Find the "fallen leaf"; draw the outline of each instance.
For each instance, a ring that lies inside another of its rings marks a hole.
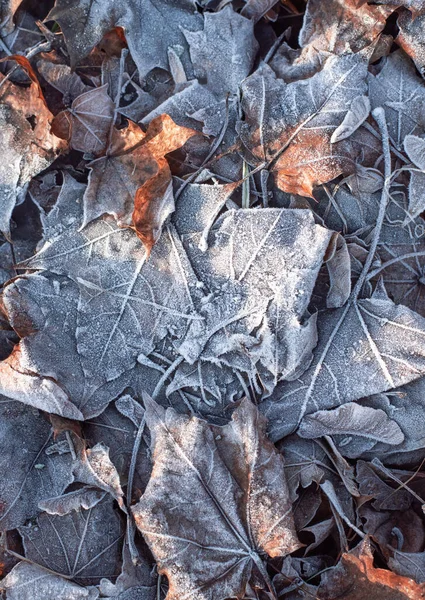
[[[71,469],[71,455],[67,453],[60,455],[51,452],[53,444],[53,432],[49,424],[38,411],[19,402],[9,401],[5,398],[1,397],[2,430],[0,455],[2,459],[2,470],[5,474],[13,464],[13,478],[8,478],[8,484],[1,487],[0,496],[0,530],[4,531],[13,529],[23,524],[39,512],[38,503],[55,494],[60,495],[73,480]]]
[[[346,600],[362,600],[366,597],[370,596],[377,600],[419,600],[425,597],[425,587],[417,584],[411,579],[399,576],[390,571],[373,567],[373,557],[369,541],[365,540],[352,551],[344,554],[336,567],[326,572],[318,590],[319,597],[324,600],[332,600],[342,597]]]
[[[252,68],[258,49],[258,44],[254,36],[254,25],[252,21],[234,11],[230,3],[224,9],[216,13],[204,13],[204,31],[196,31],[182,30],[189,45],[190,54],[195,74],[199,81],[205,81],[208,88],[218,97],[225,97],[227,93],[234,94],[238,93],[240,83],[248,76]]]
[[[33,83],[27,88],[17,86],[0,74],[0,100],[1,104],[0,117],[1,143],[4,159],[0,167],[0,206],[1,210],[0,225],[0,231],[7,237],[10,232],[10,218],[17,201],[22,200],[26,190],[27,185],[33,177],[49,166],[58,155],[66,146],[64,142],[49,132],[53,116],[40,96],[39,84]]]
[[[12,570],[0,583],[0,587],[6,591],[8,600],[97,600],[99,595],[96,588],[85,588],[73,582],[63,578],[48,571],[35,564],[31,564],[26,562],[21,562],[12,569]]]
[[[137,525],[150,546],[159,565],[160,573],[166,574],[169,584],[168,600],[194,594],[198,598],[229,597],[242,598],[254,564],[264,576],[264,569],[259,553],[265,552],[271,556],[283,556],[299,547],[292,521],[284,474],[283,462],[264,434],[265,424],[253,405],[245,399],[233,414],[232,421],[224,427],[213,427],[195,417],[190,418],[176,414],[171,408],[166,411],[151,400],[146,400],[146,419],[153,439],[154,469],[145,493],[133,510]],[[188,503],[191,507],[190,511],[185,510]]]
[[[30,525],[20,527],[19,531],[23,539],[26,557],[40,566],[71,579],[83,585],[97,584],[102,577],[116,577],[120,571],[121,555],[120,548],[123,535],[123,529],[119,516],[112,506],[112,499],[106,498],[88,510],[74,511],[64,516],[54,516],[43,512],[38,518],[36,527]]]
[[[301,47],[312,46],[315,51],[342,54],[348,51],[355,53],[374,43],[385,26],[387,17],[395,10],[387,6],[378,6],[365,3],[360,4],[357,0],[346,0],[342,3],[338,0],[328,0],[325,5],[319,0],[308,0],[306,11],[299,39]]]
[[[331,143],[332,134],[344,121],[354,99],[365,94],[366,88],[366,61],[359,55],[347,55],[340,57],[332,56],[326,60],[322,69],[311,78],[287,84],[282,80],[276,78],[271,68],[266,66],[249,77],[242,85],[242,108],[244,112],[244,120],[240,125],[240,136],[243,143],[256,160],[272,167],[276,175],[276,183],[282,190],[311,197],[314,186],[329,181],[342,173],[349,174],[355,170],[355,155],[361,148],[339,146]]]
[[[68,141],[71,148],[87,153],[99,155],[105,152],[112,129],[114,116],[114,104],[107,92],[108,85],[103,86],[87,91],[75,98],[72,103],[71,108],[57,115],[53,124],[53,131]]]
[[[143,78],[152,68],[158,67],[166,69],[168,67],[167,50],[169,46],[178,45],[184,47],[184,38],[181,28],[196,30],[201,28],[202,19],[195,9],[195,3],[190,0],[163,0],[153,3],[149,0],[131,0],[127,3],[118,5],[113,2],[105,2],[100,5],[89,0],[58,0],[46,19],[58,22],[64,34],[71,59],[71,66],[75,67],[101,40],[104,34],[116,26],[123,27],[130,51]],[[158,35],[158,18],[161,23],[161,35]]]
[[[402,431],[396,422],[388,418],[385,412],[381,410],[359,405],[353,402],[349,402],[335,409],[326,411],[322,410],[316,412],[305,416],[300,424],[299,433],[300,437],[315,438],[325,435],[343,434],[360,436],[370,438],[376,441],[387,443],[391,445],[398,445],[403,442],[404,436]]]
[[[343,308],[323,312],[318,322],[319,343],[315,351],[315,358],[308,370],[297,381],[280,384],[271,397],[260,404],[260,409],[270,421],[269,429],[272,439],[278,439],[295,429],[305,415],[318,410],[328,409],[357,400],[369,394],[374,389],[374,393],[380,393],[411,381],[422,375],[423,361],[421,338],[425,335],[425,322],[420,316],[401,305],[396,305],[386,298],[374,298],[349,302]]]
[[[171,173],[165,155],[183,146],[188,139],[197,132],[177,125],[166,115],[161,115],[151,122],[146,134],[138,127],[130,122],[127,129],[113,131],[111,144],[105,156],[89,164],[91,172],[87,189],[84,196],[84,225],[105,213],[113,214],[120,223],[129,225],[133,222],[137,233],[149,252],[158,239],[164,222],[174,210],[174,202]]]

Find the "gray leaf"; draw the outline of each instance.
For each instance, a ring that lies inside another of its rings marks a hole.
[[[30,560],[61,575],[71,578],[83,585],[97,584],[102,577],[113,578],[119,574],[121,561],[121,542],[123,535],[123,526],[117,514],[112,507],[112,499],[107,498],[92,508],[71,513],[64,516],[54,516],[42,513],[38,519],[36,526],[23,526],[19,530],[23,538],[26,557]]]
[[[109,449],[103,443],[98,443],[90,449],[82,448],[79,456],[73,465],[73,472],[75,480],[88,485],[97,487],[111,494],[117,501],[120,507],[125,510],[123,502],[123,491],[121,487],[119,473],[109,457]]]
[[[276,439],[294,430],[305,415],[315,411],[333,408],[339,405],[359,399],[371,393],[379,393],[415,380],[423,374],[425,366],[422,340],[425,335],[425,320],[402,305],[397,306],[385,299],[373,298],[349,303],[343,308],[323,312],[318,322],[319,340],[313,363],[299,380],[280,385],[271,398],[260,404],[260,410],[268,417],[271,437]]]
[[[370,438],[376,441],[387,443],[391,445],[397,445],[402,443],[404,439],[404,435],[398,424],[394,421],[390,419],[384,411],[367,407],[351,402],[350,402],[335,409],[327,411],[323,410],[305,416],[300,425],[299,430],[299,436],[307,438],[314,438],[329,435],[341,434],[354,435]]]
[[[362,125],[369,115],[370,111],[370,103],[367,96],[359,96],[354,98],[349,109],[342,122],[334,131],[331,138],[331,143],[335,143],[344,139],[350,136]]]
[[[95,45],[99,43],[104,34],[118,25],[125,29],[129,49],[142,79],[152,69],[156,67],[168,69],[167,51],[169,46],[181,45],[186,48],[184,37],[180,29],[182,27],[192,30],[200,29],[202,19],[195,9],[195,4],[190,0],[142,0],[132,0],[124,5],[111,2],[94,3],[90,0],[58,0],[46,20],[53,20],[59,23],[64,34],[73,67],[92,50]],[[158,35],[158,23],[161,23],[161,35]],[[182,64],[188,63],[187,52]]]
[[[0,588],[6,590],[6,600],[97,600],[99,594],[96,588],[85,588],[71,581],[62,578],[49,572],[35,564],[31,564],[24,562],[20,562],[0,583]]]
[[[0,454],[2,462],[2,472],[7,474],[13,464],[13,473],[5,479],[0,491],[0,530],[4,531],[16,528],[38,514],[39,510],[38,506],[39,502],[55,494],[60,495],[73,480],[71,469],[71,455],[67,453],[62,455],[49,454],[48,450],[53,444],[53,432],[48,422],[38,411],[19,402],[11,402],[6,398],[0,397],[1,428],[0,443]]]
[[[81,508],[86,510],[92,508],[105,497],[105,492],[93,487],[86,486],[82,488],[65,494],[60,496],[48,498],[40,501],[38,505],[41,510],[51,515],[56,515],[63,516],[68,514],[73,511],[79,511]]]
[[[394,556],[389,558],[389,565],[392,570],[399,575],[400,575],[414,579],[417,583],[421,583],[425,582],[425,552],[411,553],[394,550]]]
[[[404,140],[404,148],[409,158],[419,170],[425,171],[425,139],[422,138],[415,135],[407,135]]]
[[[402,50],[391,53],[385,60],[384,65],[377,76],[369,75],[369,97],[372,110],[379,106],[384,107],[390,137],[395,143],[398,149],[402,149],[404,140],[407,135],[423,133],[425,122],[424,112],[425,92],[425,84],[418,76],[413,64]]]
[[[244,113],[244,121],[240,123],[240,139],[260,164],[274,162],[273,170],[276,174],[276,182],[279,188],[287,192],[311,197],[314,186],[329,181],[342,173],[353,173],[355,156],[360,153],[361,139],[352,136],[348,142],[339,142],[337,146],[331,144],[332,133],[341,124],[354,99],[365,94],[367,69],[364,59],[358,55],[332,56],[327,59],[322,69],[312,77],[287,84],[276,78],[271,68],[265,65],[245,80],[242,85],[242,106]],[[370,152],[370,148],[363,148],[362,153]]]
[[[238,93],[240,83],[249,75],[258,49],[258,44],[254,36],[254,23],[234,11],[231,5],[216,13],[204,13],[204,31],[183,31],[189,45],[191,59],[194,66],[195,76],[201,81],[206,81],[206,86],[215,94],[220,97],[224,97],[229,91],[232,95]]]

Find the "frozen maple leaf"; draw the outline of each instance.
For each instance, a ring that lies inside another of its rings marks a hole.
[[[32,564],[22,561],[14,567],[12,571],[0,582],[0,589],[6,591],[8,600],[97,600],[99,596],[97,588],[91,587],[89,588],[83,587],[69,580],[63,578],[41,567],[36,564]]]
[[[369,541],[365,540],[352,551],[344,554],[336,567],[326,572],[318,589],[318,596],[324,600],[333,600],[342,596],[346,600],[362,600],[370,596],[377,600],[419,600],[425,597],[425,586],[414,583],[413,579],[400,576],[387,570],[373,567],[373,557]]]
[[[141,79],[154,67],[169,69],[167,51],[169,46],[182,46],[183,50],[187,48],[181,28],[192,30],[200,29],[202,25],[202,17],[196,12],[195,3],[191,0],[131,0],[118,4],[112,0],[100,3],[89,0],[58,0],[46,19],[53,20],[59,23],[64,34],[73,67],[91,51],[101,40],[104,34],[116,26],[123,27],[131,54],[139,70]],[[189,63],[186,50],[183,62]],[[157,34],[159,23],[161,28],[161,35]]]
[[[234,94],[238,93],[240,83],[249,75],[258,49],[258,44],[254,36],[254,25],[252,21],[234,12],[230,4],[217,13],[206,13],[204,17],[204,31],[194,31],[182,30],[189,44],[190,53],[196,77],[201,81],[205,81],[208,88],[219,97],[223,97],[228,93]]]
[[[413,64],[402,50],[398,50],[385,58],[382,68],[376,76],[369,74],[369,97],[372,109],[378,106],[384,107],[389,134],[398,149],[402,150],[405,137],[411,134],[417,135],[424,132],[425,122],[424,114],[425,92],[425,82],[418,76]]]
[[[116,394],[111,389],[118,385],[118,393],[133,380],[139,354],[147,356],[171,329],[177,338],[186,330],[187,320],[202,319],[194,310],[194,298],[200,297],[197,282],[176,234],[170,229],[155,247],[150,260],[146,261],[146,253],[132,231],[118,228],[110,223],[101,221],[90,224],[82,233],[70,230],[56,239],[57,243],[45,245],[45,250],[51,249],[36,268],[49,268],[50,272],[67,273],[68,278],[35,275],[16,281],[17,287],[8,289],[8,311],[15,328],[24,338],[20,347],[25,353],[18,352],[13,365],[9,362],[2,363],[3,374],[1,387],[6,396],[21,394],[20,400],[30,403],[40,402],[52,412],[71,418],[82,419],[80,407],[86,418],[99,414]],[[147,368],[151,382],[144,380],[144,385],[152,391],[162,373]],[[28,372],[41,387],[31,399],[26,379]],[[28,319],[23,323],[19,315],[23,315],[20,305],[23,300]],[[42,315],[37,309],[41,297],[46,303]],[[88,262],[82,273],[80,261]],[[159,266],[166,264],[168,268],[160,271]],[[14,379],[8,375],[13,368]],[[26,390],[27,396],[23,397],[22,388]],[[36,334],[27,336],[28,330]],[[61,335],[53,334],[60,329]],[[134,336],[130,342],[130,331]]]
[[[86,510],[74,511],[64,516],[50,515],[44,512],[38,518],[36,527],[30,525],[22,526],[19,530],[22,535],[26,558],[41,566],[84,585],[97,584],[102,577],[115,577],[120,573],[121,559],[121,545],[123,534],[123,527],[118,514],[113,508],[111,498],[107,497],[92,508]]]
[[[158,239],[165,219],[174,211],[174,202],[171,172],[165,155],[183,146],[188,139],[195,135],[195,131],[176,125],[168,115],[161,115],[151,122],[146,134],[137,126],[130,122],[127,129],[113,130],[111,144],[105,156],[89,163],[90,173],[88,187],[84,196],[84,225],[105,213],[113,214],[121,223],[128,224],[133,223],[137,233],[149,251]]]
[[[387,17],[393,12],[394,7],[380,6],[365,4],[358,6],[357,0],[327,0],[325,5],[319,0],[309,0],[307,6],[299,39],[301,47],[311,45],[315,51],[328,52],[336,54],[342,54],[348,51],[355,52],[359,51],[375,42],[385,25]]]
[[[144,494],[133,510],[137,525],[147,541],[158,563],[160,572],[167,576],[169,584],[168,600],[191,596],[203,599],[233,597],[242,598],[253,567],[257,567],[267,582],[268,578],[260,556],[266,554],[273,557],[288,554],[300,546],[295,533],[282,460],[274,447],[265,436],[265,422],[248,400],[244,400],[234,412],[231,422],[223,427],[212,426],[198,418],[179,415],[172,409],[165,410],[151,400],[146,400],[146,419],[152,435],[154,466],[150,481]]]
[[[70,108],[56,116],[53,125],[53,131],[61,137],[68,140],[71,148],[87,153],[98,155],[103,154],[107,146],[109,135],[112,129],[114,114],[114,104],[107,92],[108,84],[85,92],[74,99]]]
[[[206,239],[199,215],[197,220],[187,220],[186,215],[195,211],[188,195],[186,203],[181,196],[176,214],[176,226],[182,228],[182,241],[197,276],[211,295],[202,305],[201,313],[204,318],[201,325],[192,323],[177,350],[190,365],[199,359],[217,362],[247,371],[258,370],[264,373],[263,384],[273,387],[279,377],[292,378],[308,364],[315,341],[315,320],[306,313],[309,298],[330,238],[330,232],[314,224],[308,211],[297,211],[274,209],[258,209],[231,211],[226,212],[211,230]],[[289,265],[277,274],[275,264]],[[202,197],[192,197],[202,211],[200,203]],[[206,240],[209,250],[203,251]],[[192,231],[188,232],[188,224],[192,224]],[[250,335],[258,328],[257,335]]]
[[[315,349],[313,362],[307,371],[296,381],[281,384],[270,398],[261,403],[260,408],[269,419],[271,438],[278,439],[296,428],[304,416],[318,410],[330,409],[342,404],[357,400],[371,393],[380,393],[412,381],[423,375],[425,366],[422,340],[425,335],[425,320],[414,312],[401,305],[396,305],[378,291],[372,298],[361,300],[350,299],[343,308],[323,312],[318,320],[319,343]]]
[[[266,66],[258,70],[242,84],[242,108],[244,112],[244,120],[240,125],[240,136],[244,145],[259,163],[272,169],[276,174],[277,185],[285,191],[311,197],[314,186],[331,180],[342,173],[348,174],[354,172],[356,154],[360,154],[360,145],[350,139],[333,144],[331,139],[334,132],[343,122],[353,103],[360,96],[365,96],[367,67],[364,57],[358,55],[333,56],[327,59],[321,71],[308,79],[286,84],[282,79],[277,79],[271,68]]]
[[[62,494],[65,489],[73,480],[71,469],[71,456],[68,452],[60,455],[54,452],[53,432],[48,422],[38,411],[19,402],[11,401],[1,396],[1,421],[0,452],[3,476],[7,479],[7,484],[1,486],[0,497],[0,531],[6,531],[24,524],[27,520],[36,516],[39,512],[38,503],[44,499],[56,494]],[[13,464],[13,475],[6,475]]]
[[[40,93],[40,86],[33,81],[29,87],[19,87],[0,75],[0,136],[3,158],[0,167],[0,231],[8,236],[11,215],[17,201],[22,200],[26,190],[27,185],[34,176],[49,166],[61,151],[65,149],[66,144],[50,132],[50,127],[53,117]]]

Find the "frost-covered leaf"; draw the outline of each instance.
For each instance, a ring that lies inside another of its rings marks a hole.
[[[236,13],[230,4],[217,13],[206,13],[204,17],[204,31],[193,31],[183,30],[185,36],[189,45],[191,59],[194,67],[195,75],[200,81],[205,81],[209,89],[219,97],[224,97],[226,93],[237,94],[241,83],[250,73],[258,48],[258,44],[254,36],[254,25],[252,21]]]
[[[377,600],[416,600],[422,598],[425,593],[425,587],[417,584],[411,579],[399,576],[390,571],[374,567],[372,550],[369,541],[365,540],[350,552],[343,554],[340,561],[336,567],[327,571],[324,575],[318,590],[319,597],[331,599],[338,595],[346,600],[363,600],[367,597],[372,597]]]
[[[91,51],[95,45],[99,43],[104,34],[116,26],[123,27],[130,51],[142,78],[154,67],[168,68],[167,47],[179,45],[186,49],[185,40],[181,28],[193,31],[202,28],[202,17],[196,12],[195,3],[190,0],[132,0],[118,4],[112,0],[100,3],[89,0],[58,0],[47,18],[59,23],[64,34],[73,67]],[[187,51],[185,63],[188,62]]]
[[[124,509],[123,500],[123,491],[121,487],[120,478],[116,468],[111,460],[109,456],[109,449],[103,443],[99,443],[89,449],[81,448],[79,455],[73,465],[73,472],[75,480],[88,485],[95,486],[111,494],[116,500],[121,508]]]
[[[355,156],[360,153],[360,146],[350,138],[348,147],[346,142],[331,144],[332,134],[341,124],[349,111],[354,99],[365,94],[367,69],[365,59],[359,55],[348,55],[340,57],[329,57],[321,70],[311,78],[287,84],[276,78],[272,69],[266,66],[249,77],[242,85],[242,106],[245,118],[240,127],[240,136],[244,145],[259,162],[272,163],[278,186],[284,191],[310,196],[315,185],[329,181],[342,173],[349,174],[355,170]]]
[[[233,414],[232,421],[224,427],[214,427],[196,418],[177,415],[172,409],[165,410],[151,401],[147,402],[147,420],[153,440],[154,468],[148,487],[134,511],[136,522],[155,555],[161,573],[166,574],[170,587],[168,594],[169,600],[189,595],[207,599],[232,596],[242,598],[254,563],[264,573],[258,552],[265,552],[272,556],[282,556],[300,547],[293,526],[282,460],[264,434],[265,424],[253,405],[245,399]]]
[[[36,516],[39,511],[38,503],[54,495],[60,495],[73,480],[71,469],[71,457],[69,453],[58,455],[50,451],[54,443],[52,430],[48,422],[37,410],[1,396],[0,401],[1,422],[0,453],[2,464],[3,481],[0,491],[0,531],[13,529],[24,524],[27,520]]]
[[[48,213],[41,213],[40,217],[43,229],[43,234],[44,242],[51,240],[70,228],[76,228],[80,225],[82,220],[83,196],[86,189],[85,185],[77,182],[69,173],[65,172],[63,174],[64,180],[58,197],[54,205]]]
[[[363,496],[367,496],[374,499],[372,506],[378,510],[395,510],[406,511],[412,505],[412,497],[407,490],[401,489],[395,489],[383,481],[372,465],[364,461],[358,460],[356,468],[356,479],[359,485],[359,491]]]
[[[68,514],[72,511],[77,511],[84,508],[86,510],[92,508],[104,498],[106,492],[95,487],[85,486],[81,488],[56,497],[47,498],[39,502],[39,509],[51,515],[56,515],[63,516]]]
[[[415,135],[407,135],[404,140],[404,148],[408,157],[418,169],[425,172],[425,139],[422,138]]]
[[[349,402],[335,409],[326,411],[321,410],[304,417],[299,428],[299,436],[307,438],[315,438],[327,435],[355,435],[370,438],[376,441],[387,443],[391,445],[398,445],[402,443],[404,439],[404,435],[398,424],[389,418],[385,412],[379,409],[375,409],[357,404],[353,402]]]
[[[331,143],[335,143],[349,137],[362,125],[369,115],[370,111],[370,103],[367,96],[357,96],[352,102],[349,110],[345,116],[343,121],[332,134]]]
[[[419,583],[425,583],[425,552],[419,552],[415,553],[403,552],[396,550],[392,558],[389,559],[389,565],[392,570],[399,575],[410,578]]]
[[[425,124],[424,110],[425,96],[425,85],[422,79],[418,76],[414,66],[402,50],[390,54],[384,61],[383,67],[376,76],[369,74],[369,98],[372,110],[378,106],[384,107],[390,137],[399,149],[403,149],[403,143],[406,136],[412,134],[417,135],[423,133]]]
[[[92,89],[83,82],[77,73],[73,72],[69,66],[65,64],[57,63],[42,59],[38,61],[37,66],[38,70],[47,82],[63,94],[63,101],[66,106],[70,105],[78,97]]]
[[[400,12],[398,16],[397,23],[399,31],[396,41],[401,47],[413,60],[418,70],[423,76],[425,72],[425,63],[423,51],[424,38],[424,28],[425,16],[424,14],[414,17],[408,10]]]
[[[6,302],[11,319],[15,325],[22,314],[20,307],[22,302],[27,306],[30,301],[38,321],[32,326],[37,335],[27,336],[21,343],[25,348],[25,368],[59,382],[87,418],[98,414],[115,395],[108,394],[107,383],[113,386],[120,376],[124,376],[129,385],[140,354],[148,355],[171,331],[176,338],[181,337],[189,321],[203,318],[195,313],[195,300],[200,292],[194,275],[176,234],[172,228],[168,228],[146,261],[145,251],[132,231],[121,229],[106,221],[98,221],[89,225],[81,232],[69,230],[51,244],[47,244],[31,264],[32,268],[48,269],[54,273],[65,273],[69,279],[59,277],[35,275],[17,281],[8,288]],[[44,337],[53,335],[49,319],[66,332],[55,337],[47,352],[43,343]],[[36,309],[41,297],[46,304],[43,313],[50,313],[47,319]],[[154,383],[161,374],[151,370]],[[46,293],[39,297],[39,288],[46,288]],[[121,382],[120,393],[127,383]],[[156,384],[146,385],[152,391]],[[165,264],[169,265],[167,269],[159,269]]]
[[[209,301],[204,301],[200,313],[205,320],[191,323],[178,351],[190,365],[200,358],[217,363],[217,358],[230,366],[245,365],[245,370],[266,369],[273,388],[278,377],[294,377],[298,370],[304,370],[310,359],[310,353],[315,343],[315,318],[309,318],[306,312],[308,301],[330,237],[330,232],[313,223],[312,216],[308,211],[269,209],[227,211],[211,231],[208,238],[209,250],[203,253],[199,246],[203,233],[193,232],[182,236],[184,246],[195,271],[207,292],[213,295]],[[187,205],[182,203],[177,207],[176,224],[183,222]],[[275,264],[288,265],[276,272]],[[258,327],[258,334],[250,335]]]
[[[298,489],[301,484],[301,488],[308,488],[313,482],[319,484],[334,472],[332,465],[325,451],[318,443],[313,440],[302,439],[298,435],[294,434],[283,439],[277,446],[282,453],[285,461],[285,471],[292,502],[296,502],[298,495]]]
[[[37,526],[30,525],[24,526],[19,529],[23,539],[26,557],[41,566],[47,568],[56,573],[71,578],[82,585],[90,585],[97,584],[102,577],[113,578],[119,574],[121,562],[121,543],[123,535],[123,528],[120,518],[112,506],[112,500],[107,498],[88,510],[74,511],[64,516],[53,516],[43,512],[37,520]]]
[[[20,562],[0,583],[0,589],[6,590],[6,600],[96,600],[100,595],[95,587],[86,588],[52,573],[35,564],[31,564],[24,562]]]
[[[66,137],[69,141],[70,147],[76,150],[87,153],[91,153],[96,155],[103,154],[106,149],[114,115],[114,104],[107,91],[108,85],[106,84],[88,91],[80,95],[73,101],[70,109],[60,114],[55,118],[54,131],[58,131],[63,128],[65,132],[68,127],[70,133]]]
[[[308,370],[296,381],[281,384],[270,398],[261,403],[260,408],[268,419],[271,437],[276,439],[294,430],[305,415],[315,411],[333,408],[338,405],[360,399],[371,392],[380,393],[416,379],[424,373],[424,364],[423,342],[425,334],[425,320],[402,305],[395,305],[387,299],[375,298],[348,302],[344,308],[323,312],[318,321],[319,342],[314,352],[314,360]]]
[[[120,222],[128,225],[133,221],[138,234],[149,250],[157,240],[164,221],[174,209],[174,201],[171,182],[171,173],[165,155],[181,147],[196,131],[177,126],[169,116],[163,114],[151,122],[146,134],[135,124],[129,123],[127,129],[113,130],[111,144],[105,157],[99,158],[89,164],[90,172],[88,187],[84,197],[84,225],[105,213],[113,214]]]
[[[386,20],[394,9],[383,6],[370,5],[366,3],[360,6],[358,0],[327,0],[325,5],[319,0],[308,0],[307,7],[299,39],[301,47],[312,46],[314,50],[342,54],[348,51],[357,52],[374,43],[385,26]]]
[[[47,167],[65,147],[65,143],[50,132],[50,126],[53,116],[40,93],[40,87],[33,81],[30,86],[25,88],[16,85],[7,80],[0,73],[0,145],[2,149],[3,159],[0,165],[0,231],[7,235],[9,231],[9,224],[12,212],[18,200],[22,200],[27,186],[32,178]]]

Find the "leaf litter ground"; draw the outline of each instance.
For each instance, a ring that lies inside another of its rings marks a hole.
[[[0,593],[5,600],[151,600],[302,599],[425,599],[425,265],[425,162],[424,3],[420,0],[280,0],[141,0],[101,0],[0,0],[0,136],[3,155],[0,167],[0,390],[2,479],[0,489]]]

